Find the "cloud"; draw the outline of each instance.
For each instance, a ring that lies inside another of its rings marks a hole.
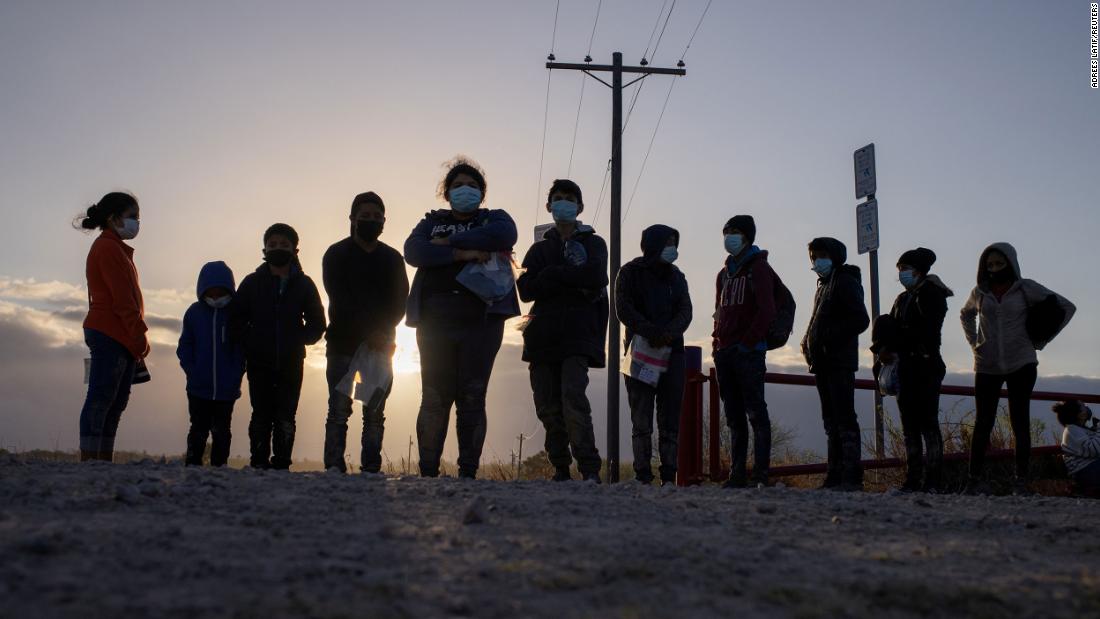
[[[69,305],[73,303],[87,303],[87,293],[84,287],[56,280],[40,282],[33,278],[22,279],[5,276],[0,276],[0,299],[41,302],[62,305]]]

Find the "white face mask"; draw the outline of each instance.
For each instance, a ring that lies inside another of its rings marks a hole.
[[[204,300],[206,304],[215,309],[221,309],[226,307],[231,301],[231,297],[227,295],[216,299],[211,297],[205,297]]]
[[[119,228],[115,228],[116,231],[123,240],[130,240],[136,238],[139,232],[140,226],[139,220],[135,218],[127,218],[123,220],[123,227]]]

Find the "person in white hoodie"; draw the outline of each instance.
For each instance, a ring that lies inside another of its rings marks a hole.
[[[1064,427],[1061,443],[1063,457],[1068,473],[1075,483],[1077,492],[1084,495],[1100,498],[1100,433],[1097,422],[1093,417],[1090,409],[1078,400],[1069,400],[1054,405],[1052,409],[1056,414],[1059,421]]]
[[[1068,323],[1076,309],[1072,303],[1036,282],[1022,277],[1015,247],[1000,241],[985,248],[979,259],[977,285],[971,292],[961,311],[962,328],[975,357],[975,426],[972,434],[968,492],[983,492],[986,487],[982,479],[986,451],[995,421],[1002,386],[1007,385],[1010,421],[1015,441],[1015,493],[1026,493],[1030,453],[1030,400],[1037,376],[1037,350],[1042,350]]]

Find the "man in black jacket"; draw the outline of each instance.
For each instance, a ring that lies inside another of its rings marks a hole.
[[[347,423],[352,413],[352,399],[335,389],[348,372],[357,350],[365,344],[370,350],[392,355],[395,347],[396,326],[404,316],[409,287],[403,256],[398,251],[378,240],[385,224],[385,208],[382,199],[372,191],[356,195],[350,207],[351,235],[329,247],[323,258],[323,283],[329,299],[329,325],[326,335],[327,378],[329,393],[324,452],[325,469],[346,470],[345,458]],[[376,473],[380,471],[385,407],[387,392],[380,401],[372,400],[363,404],[363,431],[361,441],[361,468],[363,472]]]
[[[869,325],[859,267],[846,263],[846,248],[837,238],[814,238],[808,246],[813,269],[819,276],[811,320],[802,343],[802,351],[809,366],[809,371],[815,375],[828,442],[828,469],[823,487],[849,491],[861,491],[863,480],[861,461],[861,435],[854,402],[854,387],[855,373],[858,368],[858,337]]]
[[[586,394],[589,368],[601,368],[606,366],[605,342],[608,321],[607,274],[607,250],[605,241],[576,219],[583,210],[582,194],[578,184],[566,179],[558,179],[551,185],[546,206],[556,223],[528,252],[523,261],[524,273],[516,280],[522,301],[534,303],[524,334],[523,359],[528,362],[536,412],[545,429],[545,448],[556,471],[554,481],[570,480],[570,464],[575,457],[583,480],[599,482],[601,459],[595,443],[590,404]]]
[[[637,481],[650,484],[654,478],[651,466],[654,404],[656,399],[661,481],[665,483],[674,483],[677,469],[679,419],[685,382],[684,334],[692,320],[692,307],[686,279],[682,272],[672,264],[678,257],[679,233],[673,228],[662,225],[653,225],[643,231],[641,245],[643,255],[622,266],[615,283],[617,315],[626,328],[625,342],[628,348],[635,335],[645,338],[654,347],[672,347],[667,371],[662,373],[656,388],[628,376],[625,380],[632,419],[633,463]]]
[[[324,309],[314,282],[303,273],[297,258],[299,238],[295,230],[287,224],[277,223],[268,228],[264,235],[264,264],[244,278],[230,307],[230,330],[233,337],[244,344],[250,397],[253,412],[249,427],[252,468],[290,468],[295,431],[295,417],[301,389],[306,346],[316,343],[325,331]]]
[[[906,449],[907,474],[902,490],[909,492],[917,491],[936,492],[940,489],[943,454],[943,442],[938,419],[940,390],[946,369],[941,354],[941,331],[947,308],[947,298],[954,294],[937,276],[928,272],[936,259],[934,251],[922,247],[904,252],[897,262],[900,282],[905,289],[897,298],[889,315],[895,327],[890,335],[874,343],[871,350],[877,353],[881,363],[897,363],[900,388],[897,397]]]

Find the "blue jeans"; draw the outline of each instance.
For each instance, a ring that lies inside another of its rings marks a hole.
[[[335,388],[346,374],[353,359],[351,355],[328,353],[326,375],[329,391],[324,450],[324,465],[327,469],[333,467],[346,472],[345,456],[348,419],[352,416],[353,401]],[[365,403],[363,407],[363,430],[361,440],[361,471],[376,473],[381,470],[382,461],[381,456],[385,420],[384,413],[386,400],[384,396],[378,405],[371,410]]]
[[[476,476],[486,435],[487,423],[485,399],[492,368],[503,338],[504,318],[498,315],[491,315],[477,322],[460,324],[452,322],[423,321],[416,331],[421,364],[422,396],[416,427],[418,440],[421,476],[437,477],[452,408],[456,410],[456,429],[459,453],[457,461],[460,475],[468,477]]]
[[[123,345],[100,331],[84,329],[86,343],[90,351],[91,363],[87,395],[80,416],[80,451],[109,454],[113,452],[116,434],[122,413],[127,405],[136,364],[136,360]]]
[[[746,465],[748,438],[748,427],[751,423],[753,435],[753,482],[766,483],[770,462],[771,440],[771,427],[765,396],[765,379],[766,367],[764,351],[742,351],[733,346],[717,352],[714,357],[715,366],[727,425],[731,434],[731,466],[730,479],[739,483],[746,483]]]

